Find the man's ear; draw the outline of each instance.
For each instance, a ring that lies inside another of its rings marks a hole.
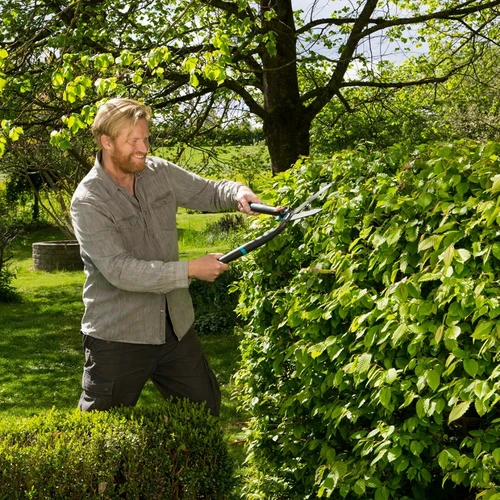
[[[102,149],[108,150],[111,148],[112,144],[113,141],[111,137],[103,134],[100,138],[100,141]]]

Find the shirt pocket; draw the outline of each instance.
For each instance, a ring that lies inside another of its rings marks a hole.
[[[169,192],[160,198],[157,198],[151,205],[153,214],[160,228],[166,230],[176,230],[176,206],[173,193]]]
[[[143,243],[145,236],[144,232],[144,228],[138,216],[133,215],[126,218],[122,219],[116,221],[116,226],[119,233],[121,234],[124,245],[127,250],[130,251],[134,250],[135,248]]]

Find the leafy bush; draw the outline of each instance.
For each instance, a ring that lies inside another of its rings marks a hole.
[[[217,242],[231,240],[235,239],[235,233],[245,228],[245,217],[240,213],[225,213],[217,220],[207,224],[203,231],[203,235],[209,244],[213,244]]]
[[[198,280],[193,280],[190,285],[190,292],[192,296],[195,313],[195,326],[197,333],[201,335],[215,333],[225,333],[231,336],[234,332],[234,328],[238,325],[238,319],[235,311],[239,299],[239,295],[233,283],[241,279],[241,267],[236,263],[232,263],[229,270],[221,275],[213,282],[209,282]]]
[[[228,233],[232,231],[236,231],[240,229],[245,226],[245,221],[244,216],[240,213],[225,213],[220,218],[213,222],[208,224],[205,228],[205,233]]]
[[[198,334],[222,333],[233,334],[235,328],[238,324],[237,316],[235,310],[239,299],[238,288],[233,284],[241,278],[241,269],[238,262],[231,263],[230,270],[221,275],[213,282],[193,280],[190,285],[190,289],[196,314],[195,325]],[[223,215],[216,221],[208,224],[203,231],[203,235],[208,242],[212,244],[217,241],[230,240],[236,241],[238,232],[245,228],[245,219],[243,215],[238,213],[228,213]]]
[[[247,498],[332,498],[421,499],[500,498],[500,422],[498,418],[499,383],[500,245],[500,144],[457,143],[424,146],[410,154],[397,146],[383,153],[364,154],[361,150],[337,155],[327,164],[300,165],[277,180],[278,204],[295,206],[326,182],[334,182],[316,219],[298,222],[251,256],[244,274],[239,310],[249,325],[242,347],[242,366],[237,377],[243,406],[251,415],[247,455],[254,470],[246,487]]]
[[[201,498],[212,499],[229,498],[234,482],[232,473],[233,469],[217,420],[209,414],[205,407],[184,401],[147,408],[128,408],[102,412],[81,413],[78,409],[68,414],[56,411],[23,420],[5,419],[0,421],[0,498],[65,499],[109,498],[188,499]]]
[[[4,264],[0,270],[0,302],[16,302],[20,300],[20,297],[12,283],[16,276],[16,273],[9,264]]]

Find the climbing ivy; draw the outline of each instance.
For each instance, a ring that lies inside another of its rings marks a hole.
[[[407,499],[468,498],[500,499],[500,421],[497,417],[497,404],[500,399],[499,337],[500,287],[498,279],[500,268],[500,144],[457,143],[428,145],[409,152],[398,146],[379,154],[360,150],[341,153],[327,162],[305,162],[276,179],[276,204],[295,206],[328,182],[334,186],[316,203],[324,209],[316,216],[296,223],[248,258],[238,309],[248,327],[242,346],[242,364],[237,376],[240,401],[251,416],[248,439],[248,459],[253,468],[247,486],[247,498],[341,498]],[[262,231],[274,223],[262,217],[255,230]]]

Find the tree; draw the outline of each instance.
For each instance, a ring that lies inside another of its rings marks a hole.
[[[9,248],[14,241],[27,227],[26,214],[24,208],[16,204],[12,209],[12,204],[7,201],[5,191],[0,188],[0,302],[7,302],[14,301],[19,297],[11,283],[17,274],[11,267],[9,261],[13,258]]]
[[[8,201],[15,202],[22,198],[23,192],[30,191],[33,196],[33,210],[32,221],[36,220],[39,208],[44,211],[69,239],[74,239],[73,231],[69,208],[71,197],[80,181],[91,166],[89,159],[92,151],[92,143],[84,138],[78,137],[73,138],[70,148],[63,152],[57,150],[44,140],[43,128],[33,127],[25,134],[21,135],[19,139],[10,145],[2,160],[2,169],[8,176],[7,189]]]
[[[0,47],[0,87],[4,96],[0,110],[4,132],[15,139],[21,127],[41,126],[52,132],[51,141],[64,149],[72,149],[71,137],[91,123],[97,102],[111,95],[124,95],[142,98],[157,110],[157,124],[175,124],[173,136],[179,141],[181,131],[188,137],[204,132],[207,117],[216,115],[223,122],[246,118],[249,114],[261,121],[274,173],[286,170],[302,155],[310,154],[310,125],[329,102],[336,100],[349,112],[356,111],[345,95],[348,88],[399,89],[412,86],[442,82],[480,60],[485,46],[496,37],[500,0],[425,0],[359,0],[348,3],[339,0],[332,2],[332,14],[323,18],[313,1],[307,16],[292,7],[292,0],[262,0],[258,3],[242,0],[160,1],[132,0],[125,2],[106,0],[82,0],[68,4],[59,0],[28,1],[0,0],[3,23]],[[374,46],[382,49],[388,41],[412,48],[425,41],[431,48],[448,44],[446,56],[438,60],[431,60],[423,54],[418,59],[419,72],[408,79],[387,81],[379,78],[378,62],[386,56],[376,56]]]
[[[349,101],[351,106],[356,109],[355,113],[348,110],[337,99],[328,103],[313,123],[311,129],[311,149],[317,153],[328,155],[361,143],[371,144],[373,149],[382,150],[396,143],[419,144],[441,138],[434,129],[435,114],[439,112],[433,98],[435,91],[430,85],[401,89],[357,88],[347,89],[344,95]]]
[[[500,55],[499,46],[494,46],[488,50],[489,56],[484,59],[483,64],[473,67],[463,74],[454,76],[446,86],[442,86],[438,95],[441,105],[439,109],[441,127],[449,129],[451,134],[461,138],[466,137],[480,141],[493,140],[500,141],[500,85],[499,81],[500,73],[497,62]]]

